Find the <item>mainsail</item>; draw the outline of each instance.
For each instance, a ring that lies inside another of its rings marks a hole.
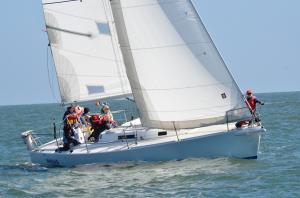
[[[87,101],[101,98],[116,97],[132,94],[129,84],[126,74],[114,26],[110,4],[107,0],[64,1],[54,0],[43,0],[43,5],[47,31],[56,69],[62,102]]]
[[[111,5],[121,49],[123,55],[127,73],[135,100],[144,126],[154,128],[191,128],[214,124],[225,123],[227,111],[245,106],[242,94],[213,43],[194,7],[190,0],[112,0]],[[237,119],[246,116],[241,113],[237,115]]]

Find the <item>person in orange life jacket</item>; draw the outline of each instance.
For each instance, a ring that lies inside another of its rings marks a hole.
[[[255,113],[256,109],[256,104],[259,103],[260,105],[264,105],[264,103],[258,100],[253,94],[252,90],[248,89],[250,90],[247,90],[246,95],[247,95],[246,99],[246,103],[248,107],[251,111],[253,113]]]
[[[72,129],[72,127],[79,127],[79,119],[81,115],[83,112],[83,108],[79,106],[71,106],[71,108],[69,107],[65,113],[64,118],[64,125],[63,132],[64,130],[63,137],[63,141],[64,145],[63,146],[63,150],[69,150],[71,144],[76,145],[80,143],[74,138],[74,132]]]
[[[68,115],[72,113],[74,113],[75,107],[76,106],[72,105],[68,107],[67,108],[63,116],[63,120],[64,122],[67,116]]]

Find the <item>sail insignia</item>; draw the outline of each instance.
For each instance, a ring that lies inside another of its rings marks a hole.
[[[222,93],[221,95],[222,99],[226,99],[227,97],[226,93]]]

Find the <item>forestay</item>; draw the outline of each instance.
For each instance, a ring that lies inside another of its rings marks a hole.
[[[62,102],[87,101],[102,98],[123,96],[131,93],[130,88],[117,39],[110,6],[108,0],[95,0],[73,1],[43,0],[43,5],[47,30],[56,69]]]
[[[154,128],[190,128],[221,123],[225,123],[227,111],[245,106],[242,94],[214,45],[202,22],[193,6],[192,2],[188,0],[112,0],[111,4],[116,26],[129,80],[141,117],[143,126]],[[238,110],[235,119],[245,117]]]

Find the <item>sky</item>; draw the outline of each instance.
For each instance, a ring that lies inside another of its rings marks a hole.
[[[251,88],[256,92],[275,92],[300,91],[300,27],[299,23],[300,17],[300,0],[294,0],[193,0],[196,7],[203,21],[215,44],[242,91]],[[54,73],[53,65],[50,63],[48,71],[47,66],[47,35],[44,30],[45,26],[41,4],[41,0],[7,0],[1,1],[0,12],[0,66],[1,70],[0,83],[0,105],[51,103],[59,101],[59,93]],[[49,83],[48,73],[49,69],[51,78]],[[52,90],[49,85],[52,84]]]

